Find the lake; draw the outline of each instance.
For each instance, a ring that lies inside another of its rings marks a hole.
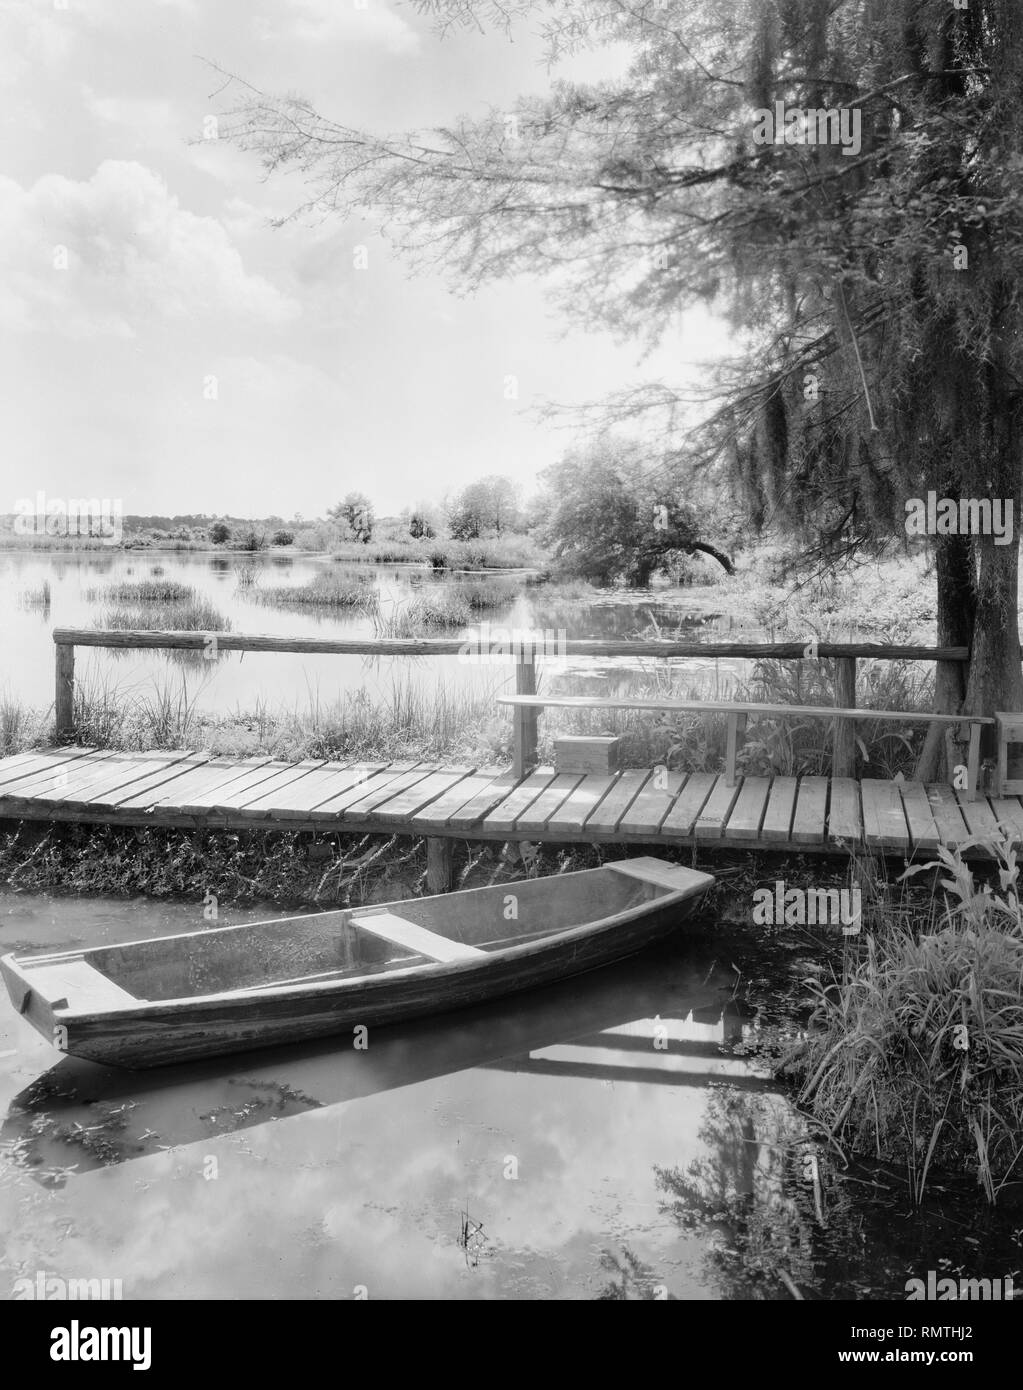
[[[87,593],[118,582],[148,580],[156,574],[189,586],[216,606],[235,632],[300,637],[374,638],[373,617],[348,610],[276,607],[252,601],[255,588],[300,586],[323,572],[361,578],[376,588],[381,614],[392,614],[426,590],[442,590],[480,582],[480,575],[434,573],[417,565],[341,565],[325,557],[174,552],[92,552],[0,552],[0,648],[8,655],[0,679],[7,693],[37,710],[52,704],[54,675],[53,627],[96,627],[112,603]],[[388,659],[287,653],[222,653],[215,662],[158,652],[125,652],[80,648],[76,654],[76,682],[116,688],[127,698],[151,697],[157,687],[185,688],[204,711],[223,713],[267,707],[306,708],[313,699],[331,703],[341,689],[365,689],[370,697],[388,695],[394,681],[410,677],[426,691],[442,683],[448,689],[472,686],[497,693],[515,688],[513,668],[450,657]],[[694,599],[694,614],[646,595],[560,598],[558,585],[521,585],[517,598],[486,614],[492,629],[550,630],[567,638],[628,638],[652,632],[688,641],[721,640]],[[717,695],[727,694],[744,663],[710,659],[672,663],[688,683]],[[548,680],[575,671],[603,678],[634,670],[643,663],[622,659],[610,664],[584,659],[543,659]],[[478,627],[431,630],[422,635],[469,637]],[[50,604],[30,603],[30,596],[49,582]],[[742,635],[752,640],[760,633],[744,629]]]
[[[117,1279],[124,1298],[789,1299],[793,1287],[806,1298],[904,1298],[906,1281],[931,1269],[1000,1276],[1019,1266],[1023,1208],[990,1213],[945,1187],[919,1216],[910,1211],[897,1174],[834,1161],[812,1144],[788,1096],[747,1053],[759,1020],[774,1016],[812,962],[807,942],[730,932],[707,920],[666,945],[611,968],[500,1004],[372,1034],[364,1052],[345,1039],[132,1075],[60,1056],[5,1004],[0,1021],[0,1297],[12,1297],[18,1279]],[[106,943],[196,929],[202,909],[195,904],[21,895],[0,889],[0,951]],[[221,913],[221,924],[285,915],[267,908]]]

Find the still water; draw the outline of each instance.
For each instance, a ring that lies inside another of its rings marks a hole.
[[[0,651],[17,656],[0,667],[0,691],[43,711],[53,701],[53,627],[99,627],[110,602],[89,593],[115,583],[163,578],[189,585],[229,620],[231,631],[298,637],[374,638],[373,616],[306,605],[283,608],[253,602],[257,588],[302,586],[319,573],[369,579],[376,588],[381,614],[391,615],[423,590],[479,582],[480,576],[436,574],[418,565],[340,565],[325,557],[164,552],[80,552],[61,554],[0,551]],[[223,653],[213,662],[159,652],[118,652],[80,647],[76,654],[76,681],[97,688],[114,688],[126,698],[152,698],[155,689],[185,690],[202,709],[220,714],[262,706],[306,709],[313,700],[331,704],[341,689],[364,689],[371,698],[387,698],[396,682],[410,679],[422,689],[475,687],[496,693],[515,689],[512,667],[450,658],[383,659],[280,653]],[[557,586],[523,584],[517,597],[486,615],[491,627],[546,632],[571,638],[624,638],[654,632],[698,642],[708,631],[706,618],[643,596],[632,601],[559,599]],[[695,660],[679,664],[687,681],[719,695],[729,688],[741,663]],[[580,667],[605,680],[609,672],[591,662],[543,660],[548,679]],[[32,602],[46,581],[50,587],[50,603]],[[475,628],[424,633],[446,636],[470,635]],[[616,669],[630,670],[630,662],[619,662]]]
[[[801,948],[762,947],[704,920],[673,942],[608,970],[488,1007],[376,1033],[362,1052],[343,1040],[146,1073],[118,1072],[59,1055],[7,1006],[0,1005],[0,1295],[9,1298],[18,1278],[120,1278],[124,1297],[177,1298],[699,1299],[821,1297],[903,1298],[906,1279],[932,1268],[1006,1274],[1019,1263],[1023,1215],[990,1217],[970,1201],[941,1196],[924,1217],[912,1217],[893,1175],[820,1163],[818,1180],[808,1181],[803,1120],[746,1047],[762,1006],[736,985],[773,971],[776,997],[790,990],[809,965]],[[194,905],[7,894],[0,894],[0,951],[105,943],[197,928]],[[255,909],[221,916],[222,924],[285,914]]]

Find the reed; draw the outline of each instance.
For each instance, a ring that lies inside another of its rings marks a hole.
[[[219,613],[210,600],[200,596],[180,602],[152,602],[138,608],[119,607],[107,610],[96,620],[95,627],[121,630],[190,631],[228,631],[231,626],[230,620]]]
[[[315,607],[341,609],[363,613],[374,613],[379,605],[374,576],[370,575],[343,576],[324,571],[315,575],[303,585],[259,587],[252,581],[243,587],[244,596],[251,601],[267,606],[285,608],[310,606]]]
[[[992,1204],[1006,1183],[1019,1177],[1023,1147],[1023,915],[1015,854],[1003,840],[990,840],[984,843],[996,866],[994,886],[978,882],[958,851],[938,850],[935,862],[909,870],[903,877],[938,869],[943,898],[932,897],[914,911],[904,895],[881,908],[878,929],[865,937],[861,955],[848,963],[841,980],[828,985],[810,981],[814,1006],[809,1039],[791,1063],[803,1074],[800,1101],[810,1107],[838,1145],[906,1166],[914,1201],[921,1202],[936,1171],[964,1171],[974,1177]]]
[[[160,577],[151,570],[151,577],[145,580],[121,581],[106,586],[86,588],[83,597],[90,602],[100,601],[119,604],[130,603],[185,603],[195,601],[197,596],[194,588],[174,580]]]

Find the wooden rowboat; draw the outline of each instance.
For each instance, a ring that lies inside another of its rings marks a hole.
[[[712,876],[652,858],[635,858],[597,869],[399,902],[299,916],[80,951],[0,958],[0,969],[14,1007],[50,1041],[67,1053],[110,1065],[144,1068],[343,1033],[353,1034],[353,1046],[367,1045],[365,1030],[480,1003],[607,965],[667,936],[687,918],[714,881]]]

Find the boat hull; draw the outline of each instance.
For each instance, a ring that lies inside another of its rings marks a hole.
[[[93,1014],[55,1010],[46,1018],[21,1008],[45,1037],[64,1029],[54,1040],[69,1054],[103,1064],[136,1069],[161,1066],[281,1044],[347,1034],[354,1048],[371,1046],[373,1029],[487,1002],[607,966],[673,934],[694,911],[712,879],[694,873],[694,888],[684,893],[673,892],[593,924],[484,955],[481,959],[444,964],[416,965],[357,980],[146,1003]],[[18,1003],[7,968],[8,988]]]

